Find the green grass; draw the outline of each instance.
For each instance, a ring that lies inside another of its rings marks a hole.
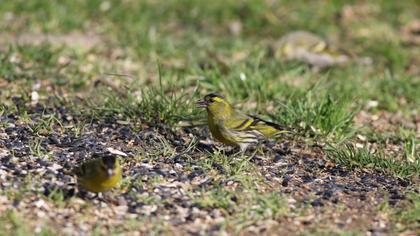
[[[394,76],[387,73],[383,78],[378,80],[377,89],[377,94],[372,98],[378,100],[379,104],[380,104],[379,109],[384,109],[392,111],[396,111],[400,109],[401,104],[401,100],[404,99],[404,103],[411,107],[415,108],[420,106],[420,99],[417,92],[420,87],[420,79],[410,76],[403,76],[398,78]]]
[[[0,235],[11,235],[22,236],[29,235],[34,233],[33,229],[25,223],[27,219],[15,210],[5,210],[0,216]],[[46,236],[55,235],[56,233],[54,230],[46,226],[37,226],[36,229],[36,235]]]
[[[374,169],[386,172],[402,178],[409,177],[413,177],[414,179],[418,179],[420,171],[420,160],[418,157],[412,162],[407,160],[401,161],[393,159],[393,157],[387,156],[379,150],[373,154],[373,151],[366,147],[358,148],[351,144],[347,144],[337,147],[329,147],[327,150],[328,156],[334,161],[345,166],[352,168],[356,167],[359,168],[365,168]]]
[[[309,232],[300,234],[300,235],[305,236],[314,235],[318,236],[325,235],[331,235],[348,236],[360,236],[364,234],[362,232],[354,231],[344,231],[338,232],[331,230],[315,230],[315,232]]]
[[[412,202],[412,203],[404,208],[396,210],[394,210],[393,219],[394,220],[400,223],[400,227],[404,227],[404,225],[408,225],[408,227],[413,229],[414,230],[418,229],[420,225],[419,221],[420,217],[420,195],[417,193],[410,193],[409,192],[408,197]],[[399,229],[397,229],[401,231],[405,228]]]
[[[157,87],[151,87],[139,90],[142,98],[137,98],[133,95],[129,93],[127,98],[125,99],[115,94],[109,95],[109,91],[101,99],[93,98],[90,107],[95,115],[99,117],[107,116],[111,116],[114,114],[121,115],[126,118],[135,120],[139,118],[146,122],[162,122],[172,126],[183,120],[191,120],[191,117],[196,118],[197,112],[193,113],[191,107],[195,105],[193,95],[176,93],[173,92],[165,93],[161,84]],[[94,100],[100,100],[97,102]]]
[[[293,99],[287,100],[286,104],[280,105],[280,112],[274,117],[278,117],[283,123],[297,127],[299,126],[308,131],[315,134],[315,137],[324,136],[335,136],[337,142],[341,142],[353,136],[355,132],[351,126],[353,117],[357,113],[348,108],[349,99],[344,98],[334,99],[329,95],[321,96],[316,92],[309,90],[305,96],[294,100]]]
[[[419,220],[420,218],[420,197],[419,193],[408,191],[405,195],[409,201],[402,207],[396,209],[396,208],[391,207],[387,200],[378,206],[378,211],[384,214],[389,215],[393,223],[392,227],[395,232],[401,232],[405,230],[415,230],[419,228],[420,224]]]

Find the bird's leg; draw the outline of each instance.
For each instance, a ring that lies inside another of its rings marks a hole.
[[[258,151],[259,154],[264,155],[264,150],[265,150],[263,145],[261,144],[259,144],[256,148],[254,154],[255,155]]]
[[[249,145],[250,144],[245,144],[240,146],[238,152],[236,154],[241,156],[241,159],[246,160],[250,160],[255,156],[257,149],[255,149],[251,147],[251,149],[248,149]],[[250,155],[246,155],[250,153],[253,153]]]
[[[101,198],[100,200],[107,204],[113,204],[115,203],[114,196],[113,192],[107,191],[109,192],[99,193],[100,195],[101,193]]]
[[[215,151],[215,146],[212,144],[207,144],[200,142],[198,142],[196,146],[197,149],[201,151],[212,153],[216,152]]]
[[[97,193],[98,200],[104,202],[105,204],[109,204],[111,205],[115,203],[114,196],[112,193],[113,192],[107,191],[109,192],[103,192]]]
[[[87,192],[79,190],[78,190],[77,194],[80,198],[85,199],[87,195]]]
[[[83,190],[81,190],[78,192],[78,196],[83,199],[92,200],[98,198],[98,193],[94,193]]]
[[[260,151],[258,147],[256,148],[255,149],[250,156],[249,160],[255,159],[253,158],[256,157],[257,152],[259,152]]]
[[[233,156],[237,154],[242,152],[240,149],[240,147],[234,147],[232,148],[225,153],[226,156]]]
[[[247,143],[241,143],[239,146],[241,152],[245,153],[247,148],[249,144]]]

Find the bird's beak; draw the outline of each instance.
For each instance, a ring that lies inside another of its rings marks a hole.
[[[207,102],[205,100],[201,99],[197,101],[196,104],[198,108],[206,108],[207,106]]]
[[[107,169],[107,175],[109,176],[113,176],[115,173],[116,172],[112,169]]]

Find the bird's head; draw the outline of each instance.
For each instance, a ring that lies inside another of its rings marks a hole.
[[[197,107],[204,108],[206,108],[209,113],[215,116],[220,115],[228,115],[232,111],[232,107],[230,103],[222,96],[214,93],[212,93],[205,95],[204,98],[197,101]]]
[[[116,174],[116,170],[118,163],[118,162],[117,158],[113,155],[105,155],[101,157],[100,165],[101,167],[106,174],[108,176],[112,176]]]

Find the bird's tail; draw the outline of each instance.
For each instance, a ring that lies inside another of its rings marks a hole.
[[[257,127],[259,128],[255,128],[261,131],[264,135],[274,138],[278,138],[283,137],[288,134],[293,134],[295,130],[289,127],[284,126],[273,122],[268,121],[252,115],[250,115],[254,120],[255,126],[253,127]]]

